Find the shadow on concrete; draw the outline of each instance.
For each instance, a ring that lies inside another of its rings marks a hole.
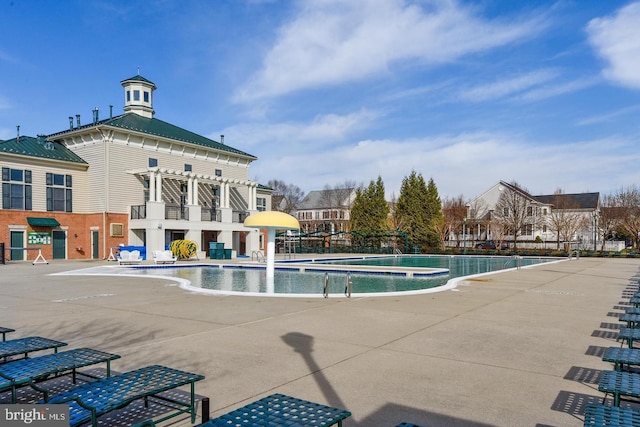
[[[583,384],[592,385],[598,385],[602,376],[602,370],[576,366],[572,366],[567,373],[563,378],[569,380],[578,382]]]
[[[618,336],[620,332],[614,331],[610,331],[594,330],[591,336],[600,338],[609,339],[617,341]]]
[[[596,346],[588,346],[587,351],[586,350],[585,355],[595,356],[601,358],[604,354],[608,347]]]
[[[620,323],[608,323],[604,322],[600,324],[600,328],[605,329],[618,330],[622,328],[622,324]]]
[[[602,403],[602,396],[589,395],[565,391],[560,391],[560,392],[553,403],[551,409],[568,414],[583,422],[584,420],[584,416],[587,405],[591,403]]]
[[[344,427],[355,426],[367,427],[372,426],[395,426],[404,422],[433,427],[441,426],[445,427],[492,427],[492,425],[422,410],[394,403],[388,403],[363,419],[358,419],[358,413],[343,421]],[[313,358],[313,337],[303,333],[293,332],[281,336],[282,340],[300,354],[307,365],[310,373],[313,375],[329,406],[348,410],[347,406],[323,373],[322,369]]]

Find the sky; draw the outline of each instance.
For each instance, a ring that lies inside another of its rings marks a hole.
[[[631,185],[640,185],[640,1],[591,0],[527,1],[483,0],[165,0],[149,1],[63,0],[1,0],[0,9],[0,140],[16,137],[18,124],[22,135],[49,134],[68,129],[68,117],[80,114],[84,124],[90,122],[93,108],[99,108],[100,118],[123,113],[124,92],[119,82],[139,74],[155,83],[155,117],[218,141],[223,133],[225,143],[259,158],[250,167],[250,178],[264,184],[273,178],[298,186],[306,192],[353,182],[365,184],[382,176],[388,198],[399,195],[402,180],[414,171],[435,182],[442,199],[460,196],[470,201],[499,181],[516,182],[534,194],[597,192],[608,195]]]

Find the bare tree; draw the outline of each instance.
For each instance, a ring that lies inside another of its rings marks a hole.
[[[638,247],[638,237],[640,233],[640,191],[634,184],[624,189],[619,190],[615,197],[617,198],[617,203],[621,209],[621,225],[631,236],[634,243],[634,247]]]
[[[502,190],[495,207],[494,215],[493,216],[500,227],[504,229],[507,235],[513,236],[514,248],[517,248],[517,240],[522,232],[535,225],[535,208],[537,204],[528,191],[520,186],[515,182],[502,186]]]
[[[463,196],[461,195],[451,198],[444,198],[442,211],[444,219],[443,229],[441,238],[444,245],[444,241],[451,236],[454,236],[456,241],[456,246],[460,247],[460,241],[459,237],[463,231],[463,227],[464,219],[467,214],[467,208]]]
[[[588,220],[583,213],[579,211],[580,207],[579,203],[569,195],[563,193],[562,189],[558,189],[553,195],[551,199],[551,210],[550,214],[547,218],[547,223],[550,228],[556,235],[556,242],[558,249],[561,241],[570,242],[574,239],[577,233],[588,225]]]
[[[623,216],[623,209],[618,204],[616,195],[604,195],[601,200],[601,206],[598,218],[597,228],[599,236],[601,239],[601,250],[604,250],[606,238],[609,236],[614,237],[616,231],[621,227]]]
[[[297,186],[293,184],[288,184],[280,180],[274,179],[268,181],[267,186],[273,189],[272,200],[272,210],[281,211],[287,213],[291,213],[297,206],[304,197],[304,192]]]

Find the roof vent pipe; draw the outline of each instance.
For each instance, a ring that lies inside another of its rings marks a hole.
[[[110,112],[109,114],[110,118],[109,116],[110,119],[113,118],[113,105],[109,105]]]
[[[18,125],[16,126],[17,132],[16,142],[19,143],[20,141],[20,125]]]
[[[80,127],[81,123],[80,118],[80,114],[76,114],[77,126],[78,127]]]
[[[97,106],[93,111],[92,109],[93,115],[93,123],[96,124],[98,123],[99,119],[99,110]]]
[[[220,136],[220,143],[223,144],[224,144],[224,136],[222,133]]]
[[[69,129],[72,130],[73,128],[73,116],[69,116],[68,119],[69,117]]]

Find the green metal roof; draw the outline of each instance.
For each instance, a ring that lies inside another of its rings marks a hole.
[[[147,118],[135,113],[130,112],[125,114],[86,125],[49,135],[49,138],[61,137],[65,134],[96,126],[109,126],[156,136],[180,141],[198,145],[208,148],[223,151],[256,160],[255,156],[187,130],[155,118]]]
[[[49,142],[44,138],[36,138],[28,136],[20,136],[20,137],[4,141],[0,141],[0,154],[9,154],[47,159],[84,164],[88,163],[61,143]]]
[[[42,227],[57,227],[61,224],[54,218],[49,218],[31,217],[27,217],[27,221],[29,225],[33,226]]]
[[[154,86],[155,88],[155,84],[149,80],[139,75],[137,75],[132,77],[121,81],[121,84],[127,81],[138,81],[146,83]]]

